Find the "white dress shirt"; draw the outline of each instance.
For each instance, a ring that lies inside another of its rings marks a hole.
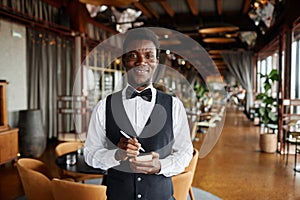
[[[173,125],[174,142],[173,149],[173,153],[165,158],[160,160],[161,166],[161,171],[158,173],[169,177],[181,173],[191,160],[193,151],[193,146],[190,137],[190,130],[189,128],[185,109],[181,101],[176,97],[172,97]],[[96,168],[100,168],[106,170],[112,167],[119,165],[121,161],[117,161],[114,156],[117,150],[118,149],[110,150],[107,149],[106,134],[105,124],[106,98],[99,101],[93,111],[90,121],[87,138],[85,142],[84,153],[87,164]],[[147,88],[151,88],[152,92],[152,98],[151,102],[143,100],[140,96],[130,99],[126,99],[126,90],[128,86],[122,91],[122,100],[127,115],[137,135],[141,133],[154,107],[156,98],[157,90],[151,85]]]

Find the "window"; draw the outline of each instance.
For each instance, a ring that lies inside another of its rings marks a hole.
[[[290,89],[291,87],[291,98],[300,98],[300,72],[299,68],[300,64],[300,38],[292,43],[292,47],[291,64],[291,84]]]
[[[278,53],[273,53],[273,54],[263,59],[258,60],[257,67],[257,92],[260,93],[264,91],[263,84],[265,80],[265,78],[261,77],[260,74],[268,74],[270,73],[272,69],[279,69],[279,62]],[[275,98],[277,94],[278,83],[275,83],[272,89],[272,96]]]

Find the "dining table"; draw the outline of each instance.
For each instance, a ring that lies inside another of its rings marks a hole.
[[[64,154],[56,158],[56,164],[61,168],[65,170],[78,173],[93,174],[98,174],[107,175],[107,171],[99,168],[95,168],[90,166],[85,162],[83,152],[81,151],[74,151],[66,154]],[[73,161],[75,162],[71,163],[67,161],[71,158],[75,160]]]

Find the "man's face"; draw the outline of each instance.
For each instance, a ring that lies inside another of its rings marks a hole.
[[[153,42],[149,40],[134,40],[134,41],[129,42],[128,47],[133,50],[125,54],[124,65],[126,69],[129,84],[136,88],[136,89],[141,90],[148,86],[151,83],[153,75],[155,71],[158,64],[157,53],[155,46]]]

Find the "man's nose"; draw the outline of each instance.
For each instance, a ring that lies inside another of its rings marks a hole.
[[[140,54],[139,54],[137,58],[137,59],[136,63],[140,64],[144,64],[148,61],[147,60],[144,55]]]

